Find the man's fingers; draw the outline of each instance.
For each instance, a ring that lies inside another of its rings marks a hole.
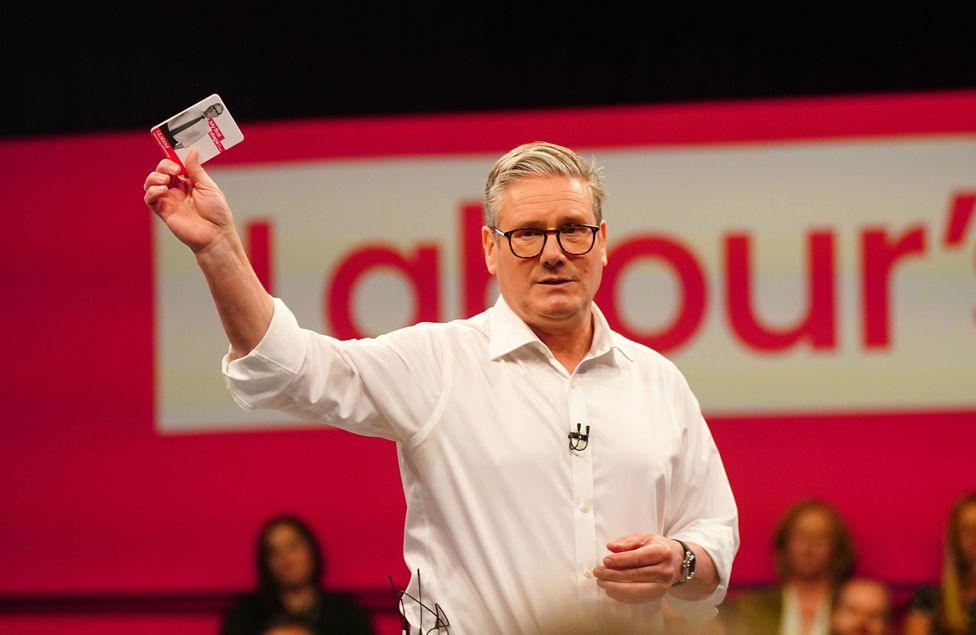
[[[673,576],[666,568],[659,566],[647,566],[622,569],[616,569],[598,566],[593,569],[593,574],[597,579],[606,581],[635,583],[633,582],[669,583]]]
[[[668,589],[665,585],[652,583],[628,583],[597,580],[598,587],[603,588],[609,598],[628,604],[639,604],[660,599]]]
[[[144,197],[144,201],[148,206],[153,207],[160,197],[169,190],[168,186],[164,185],[153,185],[148,188]]]
[[[211,187],[216,188],[216,185],[203,168],[199,161],[199,151],[195,148],[190,150],[186,161],[187,175],[194,185],[201,184],[205,187]]]
[[[653,565],[669,559],[671,555],[671,551],[667,545],[663,545],[659,543],[651,543],[638,548],[617,553],[613,553],[605,557],[603,561],[604,566],[612,568],[629,568]]]
[[[636,548],[644,544],[649,537],[648,535],[640,533],[634,533],[629,535],[621,537],[615,540],[610,542],[607,546],[610,551],[617,552],[625,551]]]
[[[167,174],[174,176],[179,175],[182,171],[181,167],[175,162],[169,159],[163,158],[156,167],[156,172]]]
[[[144,190],[148,191],[151,186],[158,185],[165,185],[169,184],[171,180],[171,176],[167,174],[158,172],[153,172],[148,175],[144,185]]]

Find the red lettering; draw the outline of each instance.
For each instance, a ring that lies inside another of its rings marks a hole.
[[[958,248],[962,243],[967,229],[972,223],[976,206],[976,194],[956,194],[953,199],[945,234],[944,239],[945,245],[951,248]]]
[[[692,337],[704,316],[706,301],[706,282],[702,269],[691,250],[672,238],[647,235],[632,238],[617,245],[608,253],[608,263],[604,270],[603,281],[596,297],[597,303],[604,312],[612,328],[626,337],[662,352],[676,349]],[[624,321],[618,309],[616,287],[619,277],[627,267],[640,259],[660,259],[672,269],[680,286],[680,301],[679,308],[671,323],[659,330],[651,332],[639,332]]]
[[[481,235],[484,209],[482,203],[469,203],[462,205],[459,227],[461,251],[460,260],[462,287],[462,309],[463,317],[469,317],[484,311],[488,305],[487,294],[493,277],[487,270],[485,263]]]
[[[866,348],[880,348],[888,346],[890,342],[890,281],[896,261],[912,255],[924,254],[925,248],[925,230],[921,226],[907,231],[896,239],[891,240],[884,229],[867,229],[862,232],[862,291],[863,313],[863,340]]]
[[[414,314],[409,323],[439,320],[440,313],[440,295],[438,281],[438,250],[436,245],[418,245],[413,254],[405,256],[391,247],[383,245],[368,245],[349,253],[336,267],[328,289],[325,309],[335,337],[342,339],[361,338],[365,336],[352,315],[352,296],[355,286],[362,277],[376,268],[389,268],[404,276],[414,291]]]
[[[262,219],[252,219],[247,222],[245,228],[247,256],[258,278],[268,293],[273,295],[272,242],[272,236],[271,221]]]
[[[808,292],[807,313],[794,326],[777,329],[762,324],[756,315],[752,305],[753,280],[750,263],[750,237],[745,234],[731,234],[725,238],[726,298],[729,318],[735,334],[747,345],[760,351],[776,351],[789,348],[802,339],[807,339],[815,350],[835,347],[836,340],[836,304],[834,258],[834,236],[832,231],[811,232],[808,238]]]

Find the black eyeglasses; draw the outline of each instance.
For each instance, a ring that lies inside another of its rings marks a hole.
[[[528,227],[519,228],[505,232],[495,227],[490,228],[496,233],[507,238],[512,252],[518,258],[534,258],[543,252],[549,235],[554,233],[560,248],[568,255],[584,255],[592,249],[595,243],[595,237],[600,228],[598,226],[583,224],[568,224],[556,229],[547,229]]]

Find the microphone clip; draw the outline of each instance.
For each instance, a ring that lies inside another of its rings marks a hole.
[[[590,428],[587,424],[585,432],[581,432],[581,424],[577,423],[575,432],[571,432],[568,434],[569,442],[569,449],[572,451],[584,451],[588,446]]]

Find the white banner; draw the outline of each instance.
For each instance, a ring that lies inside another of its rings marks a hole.
[[[861,140],[784,142],[678,147],[577,150],[602,164],[610,196],[605,206],[611,260],[597,301],[618,330],[663,352],[683,370],[707,414],[820,413],[838,411],[919,411],[976,407],[976,220],[972,216],[976,179],[976,140],[966,135]],[[480,251],[480,196],[495,155],[330,161],[210,168],[210,173],[225,192],[259,272],[307,328],[342,337],[379,334],[418,320],[450,320],[489,305],[495,288],[487,280]],[[159,222],[154,222],[156,306],[156,423],[162,433],[281,426],[284,414],[240,411],[225,390],[218,365],[228,345],[204,279],[191,253]]]

